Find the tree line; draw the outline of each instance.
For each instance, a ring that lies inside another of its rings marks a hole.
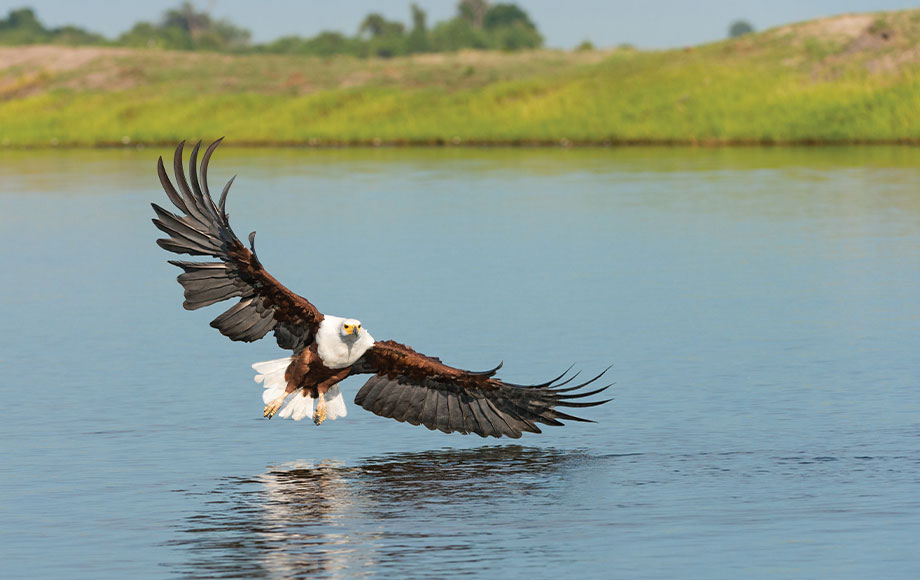
[[[74,26],[47,28],[39,20],[31,7],[12,10],[5,19],[0,19],[0,45],[39,44],[100,45],[187,50],[202,50],[226,52],[254,52],[324,56],[345,55],[360,57],[389,57],[428,52],[446,52],[469,49],[513,51],[543,47],[543,38],[535,24],[525,11],[513,3],[491,3],[487,0],[460,0],[453,18],[428,26],[426,12],[414,3],[410,5],[411,24],[407,27],[403,22],[388,19],[379,13],[368,14],[361,22],[355,34],[350,36],[336,31],[324,31],[312,37],[288,36],[263,44],[251,43],[251,32],[227,20],[212,18],[209,13],[197,10],[192,3],[187,1],[172,9],[166,10],[158,22],[138,22],[129,30],[113,40]]]

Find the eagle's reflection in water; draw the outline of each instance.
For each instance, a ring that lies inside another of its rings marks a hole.
[[[366,458],[350,466],[333,461],[291,463],[271,468],[256,478],[226,478],[212,493],[203,513],[188,518],[173,544],[186,551],[179,572],[191,578],[247,577],[264,578],[328,577],[335,578],[371,575],[404,576],[413,573],[452,574],[462,571],[487,571],[515,552],[528,551],[526,527],[533,523],[533,508],[545,516],[554,497],[562,491],[566,468],[584,464],[588,456],[582,452],[507,446],[499,446],[462,450],[441,450]]]

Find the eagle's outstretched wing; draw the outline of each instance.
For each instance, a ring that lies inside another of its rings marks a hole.
[[[474,433],[484,436],[519,438],[523,432],[541,433],[538,423],[561,426],[560,420],[590,421],[561,412],[557,407],[589,407],[603,404],[608,400],[583,402],[573,400],[601,393],[611,385],[587,392],[578,391],[599,379],[604,373],[579,385],[561,388],[576,377],[562,380],[566,373],[549,382],[527,386],[508,383],[492,377],[501,365],[489,371],[475,372],[453,368],[393,341],[376,342],[352,368],[352,374],[365,373],[374,374],[356,394],[355,403],[378,415],[446,432]]]
[[[323,315],[307,300],[284,287],[264,269],[255,253],[254,232],[249,235],[251,251],[244,246],[231,229],[225,209],[226,197],[233,180],[227,183],[216,205],[208,190],[207,169],[210,158],[221,140],[217,140],[208,147],[203,156],[199,175],[196,161],[200,142],[194,146],[189,159],[190,184],[186,179],[183,167],[183,142],[177,147],[174,157],[174,170],[179,192],[169,180],[161,156],[158,162],[159,179],[169,199],[181,213],[176,215],[152,203],[157,216],[152,223],[171,237],[157,240],[159,246],[173,253],[217,257],[220,262],[193,262],[169,260],[185,271],[177,277],[185,290],[184,308],[193,310],[225,300],[239,297],[239,302],[212,321],[210,325],[235,341],[254,342],[273,330],[280,347],[298,351],[311,343]]]

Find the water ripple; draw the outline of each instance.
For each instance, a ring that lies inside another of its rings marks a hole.
[[[250,577],[335,577],[337,571],[348,569],[350,576],[361,576],[354,571],[397,569],[409,558],[415,566],[451,564],[454,569],[478,570],[500,561],[508,547],[478,551],[483,538],[503,534],[502,523],[488,517],[525,497],[561,494],[565,472],[598,460],[584,452],[514,446],[461,450],[443,449],[416,453],[388,454],[364,459],[351,466],[336,461],[296,462],[271,467],[258,477],[225,477],[210,494],[221,499],[205,501],[203,512],[189,516],[170,545],[186,550],[188,559],[177,568],[191,578]]]

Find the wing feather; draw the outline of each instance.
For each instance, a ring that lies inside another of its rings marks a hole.
[[[445,433],[451,433],[450,424],[450,412],[448,398],[446,393],[442,391],[437,391],[437,400],[436,423],[437,429]]]
[[[184,286],[199,281],[205,281],[211,279],[216,279],[222,281],[227,279],[227,274],[226,269],[223,264],[219,264],[220,268],[202,268],[198,270],[190,271],[179,275],[178,279]]]
[[[572,401],[604,392],[610,385],[587,391],[581,390],[601,378],[606,372],[573,387],[560,388],[572,380],[566,378],[568,371],[550,381],[535,385],[521,385],[506,383],[493,377],[497,369],[481,372],[470,372],[445,365],[438,359],[419,354],[410,348],[391,341],[376,342],[352,368],[352,374],[369,373],[373,375],[356,395],[355,403],[378,415],[445,432],[475,433],[485,437],[520,437],[523,432],[541,433],[539,425],[561,426],[562,420],[591,421],[560,411],[565,407],[581,408],[600,405],[608,401]]]
[[[174,213],[152,203],[155,214],[154,225],[170,237],[157,240],[159,246],[174,253],[218,258],[221,262],[205,262],[169,261],[184,270],[177,278],[185,291],[184,307],[193,310],[235,298],[241,299],[212,321],[210,325],[232,340],[248,342],[258,340],[273,330],[280,347],[299,351],[311,343],[323,315],[306,299],[292,292],[272,277],[263,267],[254,250],[246,247],[231,229],[225,207],[226,197],[233,179],[224,187],[218,204],[214,203],[208,187],[207,170],[211,158],[221,139],[210,144],[203,156],[200,171],[196,164],[201,143],[194,144],[189,159],[188,180],[183,165],[184,142],[177,147],[173,159],[175,186],[167,175],[162,157],[158,160],[157,171],[160,182],[168,198],[180,213]]]
[[[404,389],[403,393],[399,398],[393,407],[391,413],[392,417],[398,421],[405,421],[411,405],[415,401],[424,395],[424,389],[415,385],[404,385]]]
[[[483,399],[477,398],[470,400],[469,409],[475,418],[475,420],[478,425],[479,429],[471,429],[471,431],[483,437],[491,436],[496,437],[500,436],[500,432],[496,430],[483,411],[480,405]]]
[[[437,403],[439,395],[437,390],[431,389],[426,389],[425,399],[416,416],[411,416],[406,419],[409,423],[416,425],[422,424],[430,429],[434,429],[433,425],[435,424],[437,413]]]
[[[464,420],[462,412],[460,409],[460,402],[457,393],[454,392],[450,392],[443,395],[446,397],[448,404],[449,421],[448,426],[451,432],[457,431],[464,434],[468,434],[468,432],[464,430]]]
[[[373,376],[366,383],[356,396],[355,400],[356,404],[363,406],[367,408],[373,405],[373,402],[376,398],[376,394],[387,380],[386,377],[378,376]]]
[[[235,297],[242,296],[243,290],[230,280],[222,280],[214,284],[210,284],[198,282],[184,285],[186,300],[183,306],[189,310],[193,310]]]
[[[391,416],[391,411],[401,397],[405,394],[407,385],[399,383],[395,381],[388,381],[385,386],[388,396],[384,397],[377,397],[373,408],[373,412],[380,415]]]
[[[153,206],[159,221],[154,223],[160,230],[174,237],[180,238],[184,241],[190,242],[207,249],[211,251],[218,251],[220,247],[206,232],[203,232],[184,222],[177,216],[157,206]]]
[[[493,421],[499,421],[504,424],[505,429],[501,432],[511,438],[520,438],[523,432],[527,430],[527,425],[509,413],[504,413],[500,410],[489,399],[484,399],[485,406],[487,407]]]
[[[462,390],[457,394],[460,409],[463,421],[463,432],[467,434],[486,431],[481,427],[472,410],[472,398],[468,392]]]
[[[400,401],[400,402],[394,410],[394,419],[403,422],[411,422],[410,419],[418,416],[427,395],[428,391],[422,387],[415,385],[411,386],[410,396]],[[413,424],[419,424],[417,418]]]

